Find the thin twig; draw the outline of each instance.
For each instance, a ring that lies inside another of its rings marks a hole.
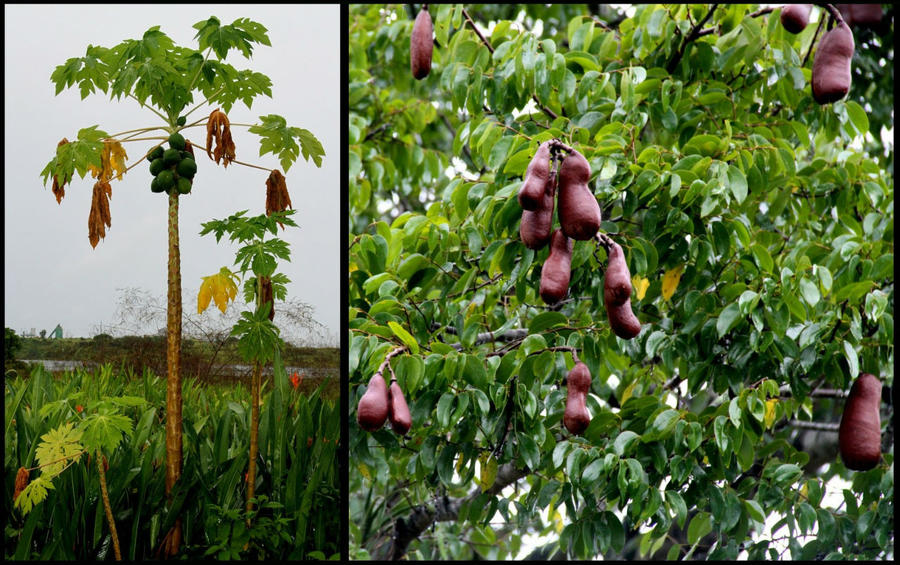
[[[808,60],[815,44],[819,33],[823,26],[826,18],[822,17],[819,21],[817,28],[801,65],[801,67],[805,67]]]
[[[762,8],[756,11],[749,14],[748,15],[749,17],[754,18],[770,13],[774,10],[774,7],[765,7],[767,8]]]
[[[474,22],[470,16],[465,8],[463,8],[462,13],[466,20],[470,25],[473,30],[483,43],[488,49],[492,55],[495,51],[491,45],[478,29]]]
[[[463,8],[462,12],[467,22],[482,42],[488,49],[491,54],[494,54],[494,49],[487,39],[484,36],[477,27],[465,8]],[[532,98],[542,111],[552,119],[556,120],[559,116],[550,109],[542,104],[535,94],[532,94]]]
[[[669,73],[673,72],[684,55],[688,44],[696,39],[704,24],[710,19],[717,8],[719,4],[713,4],[706,16],[693,27],[689,33],[684,39],[679,47],[678,51],[666,67]]]

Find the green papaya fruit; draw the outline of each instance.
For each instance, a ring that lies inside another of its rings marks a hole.
[[[185,140],[183,136],[179,133],[175,132],[169,136],[169,144],[171,148],[179,150],[184,150],[185,146]]]

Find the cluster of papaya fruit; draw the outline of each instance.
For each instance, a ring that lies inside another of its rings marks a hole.
[[[158,146],[147,155],[150,171],[154,178],[151,184],[151,190],[155,193],[167,192],[171,194],[175,192],[182,195],[190,193],[192,186],[192,180],[196,172],[197,167],[191,147],[180,133],[175,132],[168,137],[169,149]]]
[[[591,174],[590,164],[582,154],[552,138],[540,144],[526,170],[526,174],[518,195],[518,201],[523,210],[520,226],[520,237],[526,247],[538,250],[550,244],[549,254],[542,268],[539,294],[544,302],[551,305],[559,303],[566,296],[571,276],[571,262],[574,240],[597,240],[608,249],[608,261],[604,283],[604,300],[610,325],[615,334],[624,339],[633,339],[640,331],[640,323],[631,308],[630,300],[632,289],[629,271],[621,246],[604,235],[598,235],[601,221],[601,212],[598,202],[588,186]],[[552,231],[554,204],[558,204],[559,228]],[[556,161],[560,161],[557,170],[553,171]]]
[[[851,62],[855,48],[854,38],[850,26],[859,27],[877,27],[882,21],[882,9],[880,4],[846,4],[837,6],[840,19],[831,14],[835,25],[822,36],[818,43],[812,69],[812,93],[815,101],[822,105],[838,101],[848,94],[851,83]],[[783,28],[791,33],[800,33],[808,25],[812,4],[789,4],[782,7],[780,17]]]

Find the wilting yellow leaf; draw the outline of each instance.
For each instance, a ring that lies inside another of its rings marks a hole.
[[[110,164],[111,170],[115,170],[117,180],[121,180],[126,170],[125,162],[127,159],[127,154],[119,141],[113,141],[109,142],[110,152]]]
[[[649,280],[638,275],[634,275],[632,279],[632,283],[633,287],[636,292],[636,296],[639,301],[643,299],[650,284]]]
[[[669,301],[677,288],[684,269],[683,264],[669,270],[667,270],[663,276],[661,293],[665,301]]]
[[[621,399],[619,399],[619,404],[622,405],[632,396],[637,381],[634,381],[630,384],[629,384],[623,392]]]
[[[98,168],[93,165],[88,166],[90,172],[93,177],[105,182],[107,182],[111,179],[113,171],[115,171],[117,180],[122,180],[122,175],[126,170],[125,162],[127,158],[127,154],[119,141],[107,139],[103,143],[103,148],[101,151],[101,167]]]
[[[209,305],[211,298],[215,303],[223,314],[226,310],[228,300],[233,301],[237,294],[236,275],[227,268],[223,267],[220,272],[214,275],[204,277],[198,295],[198,314],[203,312]]]
[[[202,313],[209,305],[212,297],[212,292],[209,284],[205,280],[201,285],[200,290],[198,296],[198,314]]]
[[[484,457],[480,456],[479,459],[481,464],[480,467],[481,471],[479,481],[482,492],[485,492],[492,487],[495,481],[498,470],[498,462],[491,454],[484,454],[488,456]]]
[[[764,421],[766,428],[771,428],[775,421],[776,414],[775,407],[778,402],[778,398],[767,399],[766,403]]]
[[[557,534],[561,534],[564,528],[564,521],[562,518],[560,513],[554,508],[548,514],[548,520],[552,521],[555,530]]]

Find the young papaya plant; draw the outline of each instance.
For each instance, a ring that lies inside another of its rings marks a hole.
[[[134,424],[131,418],[121,412],[126,407],[140,407],[146,404],[145,399],[134,396],[105,396],[84,399],[86,406],[78,404],[73,408],[68,398],[45,404],[40,411],[40,417],[48,417],[52,411],[60,411],[69,416],[66,421],[42,436],[35,450],[36,465],[30,468],[22,467],[18,469],[14,494],[14,505],[24,516],[47,498],[48,491],[55,488],[53,481],[74,463],[78,462],[83,454],[87,456],[89,466],[92,458],[97,469],[104,512],[110,532],[115,560],[122,561],[122,554],[111,505],[106,476],[108,460],[125,437],[133,434]],[[106,366],[101,371],[108,377],[112,367]],[[39,469],[41,473],[31,480],[31,472]]]
[[[281,344],[278,327],[273,324],[275,299],[284,300],[286,296],[286,284],[291,281],[283,274],[275,271],[278,260],[290,261],[289,243],[277,238],[265,239],[266,233],[278,234],[277,225],[297,227],[292,218],[295,210],[283,210],[290,203],[282,178],[279,174],[270,185],[266,201],[267,214],[245,218],[247,211],[241,211],[223,220],[215,220],[204,223],[201,235],[214,233],[218,242],[226,232],[230,240],[244,245],[236,253],[235,263],[244,281],[244,299],[247,304],[255,303],[255,309],[242,312],[240,320],[233,327],[231,334],[239,338],[238,350],[244,361],[252,364],[251,397],[251,417],[246,506],[248,517],[252,511],[257,470],[260,389],[262,367],[279,355]],[[202,313],[213,299],[220,310],[225,311],[227,302],[236,296],[236,274],[224,266],[219,273],[204,278],[198,296],[198,313]]]
[[[58,144],[55,154],[41,173],[45,185],[52,180],[52,192],[60,204],[76,172],[82,180],[89,174],[95,179],[88,224],[89,243],[95,248],[111,225],[110,202],[113,183],[134,172],[135,167],[145,160],[153,178],[150,184],[151,191],[168,194],[168,210],[166,464],[166,492],[169,497],[182,469],[181,369],[180,365],[182,308],[178,211],[180,197],[191,193],[203,151],[217,165],[237,164],[266,170],[284,186],[283,172],[238,160],[233,128],[243,128],[260,137],[259,156],[270,153],[278,157],[285,174],[300,155],[320,168],[325,149],[309,130],[290,126],[284,117],[273,114],[261,116],[254,123],[234,122],[228,117],[238,100],[250,108],[253,100],[260,95],[272,96],[271,81],[266,75],[246,69],[238,70],[225,60],[234,49],[249,59],[256,44],[271,45],[265,26],[244,17],[225,25],[215,16],[194,24],[196,47],[178,45],[157,26],[149,28],[140,39],[129,39],[111,47],[88,45],[84,56],[70,58],[55,69],[51,76],[57,93],[77,85],[83,98],[101,92],[114,100],[129,99],[156,115],[157,122],[110,134],[98,125],[83,127],[71,141],[64,137]],[[181,523],[178,519],[165,537],[163,555],[174,556],[181,545]],[[130,144],[137,145],[130,159],[125,148]]]

